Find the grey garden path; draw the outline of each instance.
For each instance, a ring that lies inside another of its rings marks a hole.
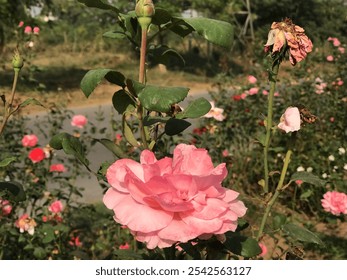
[[[89,123],[96,124],[100,128],[105,127],[109,127],[110,116],[113,114],[117,115],[112,106],[112,104],[93,105],[85,107],[68,108],[76,114],[80,114],[85,115],[88,119]],[[74,183],[76,187],[83,188],[83,196],[80,200],[87,203],[92,203],[101,202],[103,196],[102,189],[94,175],[79,176]],[[87,155],[90,162],[91,170],[97,171],[102,162],[107,161],[113,162],[114,156],[98,142]],[[46,115],[46,112],[41,112],[29,116],[28,127],[33,130],[33,133],[37,134],[40,140],[40,143],[44,143],[44,140],[48,143],[49,139],[43,139],[41,138],[45,138],[36,125],[42,120],[43,121]],[[193,94],[189,94],[185,101],[180,104],[183,108],[191,101],[199,97],[203,97],[210,99],[208,92],[201,92],[194,92]],[[73,133],[74,129],[70,123],[70,118],[63,123],[63,131],[70,133]],[[105,120],[101,123],[96,120],[96,112],[103,112]],[[194,124],[193,122],[190,128],[194,128]],[[93,135],[96,139],[99,135]]]

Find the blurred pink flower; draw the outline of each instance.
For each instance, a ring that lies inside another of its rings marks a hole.
[[[252,75],[249,75],[248,78],[249,83],[253,84],[257,82],[257,78]]]
[[[259,255],[259,256],[263,257],[267,254],[268,250],[265,244],[264,244],[260,242],[258,244],[262,251]]]
[[[140,163],[130,159],[119,159],[109,167],[106,174],[108,182],[111,186],[104,196],[103,201],[108,208],[113,210],[115,221],[128,227],[130,231],[138,241],[145,242],[149,249],[170,247],[177,242],[187,242],[202,235],[222,234],[228,231],[235,231],[237,227],[237,220],[245,214],[247,209],[242,202],[237,199],[239,194],[232,190],[223,188],[221,184],[228,174],[224,163],[214,167],[207,150],[184,144],[180,144],[173,150],[173,158],[167,157],[157,160],[153,152],[146,150],[142,151],[140,158]]]
[[[44,158],[45,160],[45,154],[43,150],[44,149],[39,148],[35,148],[30,151],[28,156],[30,160],[34,163],[36,163],[42,161]]]
[[[36,26],[33,28],[33,32],[35,35],[39,35],[40,31],[40,28]]]
[[[334,37],[330,37],[329,36],[328,41],[331,41],[335,47],[337,47],[341,45],[341,43],[338,38]]]
[[[49,172],[65,172],[66,170],[64,165],[62,164],[52,164],[50,167]]]
[[[24,30],[24,33],[27,34],[31,34],[32,32],[32,27],[30,26],[26,26]]]
[[[334,215],[347,214],[347,196],[345,193],[341,193],[336,191],[329,191],[324,194],[322,201],[321,199],[322,206],[326,212],[330,212]]]
[[[329,121],[333,123],[335,121],[334,117],[330,117]]]
[[[79,128],[83,128],[88,122],[88,119],[83,115],[76,115],[72,117],[71,125]]]
[[[53,213],[58,213],[62,212],[64,207],[63,206],[62,202],[59,200],[57,200],[50,204],[50,206],[48,208],[49,211]]]
[[[1,211],[3,216],[7,216],[11,213],[12,209],[12,206],[8,200],[2,200],[0,197],[0,205]]]
[[[210,104],[211,104],[211,108],[209,112],[205,115],[204,116],[204,117],[209,118],[213,118],[217,120],[218,121],[223,121],[226,117],[223,115],[224,109],[219,108],[215,107],[215,105],[214,101],[211,101]]]
[[[345,48],[343,47],[339,47],[338,50],[341,54],[344,54],[345,52]]]
[[[259,89],[256,87],[252,87],[254,88],[250,88],[249,91],[249,95],[254,95],[258,93]]]
[[[294,24],[290,19],[286,18],[283,22],[272,22],[271,29],[268,35],[268,40],[265,46],[265,51],[267,52],[272,49],[272,53],[281,52],[282,48],[288,46],[289,50],[289,58],[292,65],[294,65],[298,62],[302,61],[306,57],[308,53],[312,51],[313,47],[311,40],[304,34],[304,29],[299,26]]]
[[[222,156],[224,157],[228,157],[229,155],[229,151],[226,149],[222,151]]]
[[[299,109],[296,107],[288,107],[285,112],[282,116],[278,125],[278,129],[279,128],[285,131],[286,133],[291,132],[297,131],[300,129],[301,121]]]
[[[34,134],[30,134],[28,135],[24,135],[24,136],[21,141],[23,146],[26,147],[32,147],[36,146],[38,141],[38,137]]]
[[[119,249],[122,250],[129,250],[130,249],[130,245],[126,242],[125,244],[119,246]]]
[[[245,99],[247,97],[247,93],[243,93],[240,95],[241,99]]]
[[[337,81],[337,85],[339,86],[341,86],[345,83],[340,79],[342,78],[338,78]]]
[[[332,55],[328,55],[326,58],[326,60],[330,62],[334,60],[334,57]]]
[[[269,93],[267,90],[263,90],[262,93],[262,94],[267,96]]]
[[[31,235],[33,235],[35,230],[36,225],[37,225],[34,219],[30,218],[28,214],[23,214],[15,223],[15,225],[18,229],[19,227],[20,232],[23,233],[26,231]]]
[[[280,95],[279,92],[275,92],[274,95],[276,97],[278,97]]]
[[[20,21],[18,25],[19,28],[23,27],[24,23],[23,21]]]

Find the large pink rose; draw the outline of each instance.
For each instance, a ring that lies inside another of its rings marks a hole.
[[[347,214],[347,196],[345,193],[341,193],[336,191],[329,191],[324,194],[322,201],[321,199],[322,206],[326,212],[330,212],[334,215]]]
[[[301,119],[299,109],[296,107],[288,107],[285,112],[282,116],[279,125],[278,123],[278,128],[279,128],[285,131],[286,133],[300,130],[301,124]]]
[[[147,243],[148,249],[169,247],[177,242],[186,242],[197,237],[216,234],[222,234],[228,231],[235,231],[237,224],[237,219],[246,213],[246,208],[243,203],[237,199],[239,193],[222,187],[221,183],[228,173],[224,163],[214,167],[210,157],[205,149],[199,149],[192,145],[180,144],[174,149],[173,158],[165,158],[157,160],[153,152],[146,150],[141,153],[140,163],[130,159],[121,159],[112,164],[107,171],[107,180],[111,186],[104,196],[103,200],[106,206],[114,211],[114,218],[116,222],[127,226],[138,241]]]

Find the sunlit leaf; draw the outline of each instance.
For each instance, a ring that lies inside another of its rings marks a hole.
[[[103,34],[103,37],[107,38],[116,39],[122,39],[126,38],[126,34],[124,32],[120,31],[108,31]]]
[[[315,244],[323,245],[323,243],[318,236],[305,228],[299,226],[291,223],[287,223],[289,224],[285,224],[282,229],[285,232],[291,237],[295,240],[301,241],[304,242],[317,243]]]
[[[6,158],[0,161],[0,169],[1,167],[5,167],[7,166],[11,163],[15,161],[16,161],[16,157],[9,157],[7,158]]]
[[[211,108],[211,103],[204,98],[202,97],[191,102],[185,110],[176,115],[176,118],[198,118],[203,116],[209,112]]]
[[[221,46],[225,48],[231,48],[233,42],[234,36],[234,28],[230,23],[223,21],[200,17],[195,17],[193,18],[178,18],[185,22],[189,25],[201,36],[212,43]]]
[[[139,92],[138,96],[143,107],[150,111],[165,112],[170,112],[171,108],[171,105],[175,104],[185,99],[188,94],[189,88],[179,87],[167,87],[147,85]]]

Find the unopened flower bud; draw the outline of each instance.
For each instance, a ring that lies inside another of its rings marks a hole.
[[[147,28],[151,22],[153,17],[155,13],[155,9],[152,0],[137,0],[137,3],[135,8],[135,12],[139,22],[142,28]]]
[[[17,48],[14,53],[14,55],[12,61],[13,68],[16,70],[20,70],[23,67],[24,63],[23,59],[18,50]]]

